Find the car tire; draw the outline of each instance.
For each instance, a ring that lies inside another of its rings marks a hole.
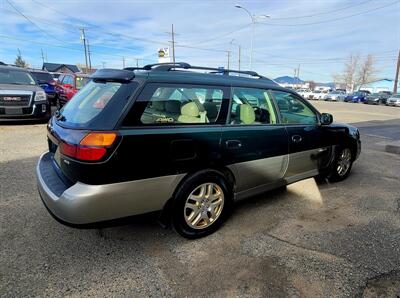
[[[330,171],[326,177],[327,178],[329,182],[338,182],[343,180],[347,178],[349,175],[351,171],[353,162],[353,156],[352,152],[349,147],[343,146],[345,147],[339,147],[336,151],[335,158],[334,160]]]
[[[215,232],[228,217],[231,212],[233,205],[233,194],[232,189],[223,175],[216,171],[211,170],[197,173],[191,176],[180,185],[175,194],[172,204],[171,218],[173,228],[182,236],[189,239],[201,238]]]

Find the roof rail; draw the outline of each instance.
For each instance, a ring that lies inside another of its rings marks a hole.
[[[247,75],[264,79],[267,79],[263,76],[258,74],[257,72],[253,71],[242,71],[229,69],[217,68],[206,67],[198,66],[193,66],[187,63],[183,62],[179,62],[175,63],[162,63],[150,64],[143,67],[142,69],[146,70],[163,71],[168,71],[179,68],[182,69],[187,69],[204,70],[213,71],[209,73],[228,75],[231,73],[234,73],[243,74]]]

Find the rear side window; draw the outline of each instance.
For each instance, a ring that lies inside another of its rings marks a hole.
[[[277,124],[277,119],[276,112],[271,99],[267,91],[263,89],[249,88],[233,88],[233,95],[230,116],[230,123],[233,124],[249,125],[270,124]]]
[[[117,82],[97,82],[91,81],[83,88],[61,109],[57,120],[70,125],[81,125],[87,123],[97,116],[110,103],[121,87],[122,84]]]
[[[318,123],[318,118],[315,112],[309,107],[297,96],[291,93],[282,91],[271,91],[274,97],[278,107],[283,124],[307,124],[314,125]]]
[[[216,122],[219,117],[224,100],[228,93],[223,87],[213,86],[201,86],[185,84],[176,85],[174,84],[158,84],[152,83],[147,85],[139,96],[133,107],[133,111],[129,113],[124,125],[168,125],[191,124],[211,124]]]

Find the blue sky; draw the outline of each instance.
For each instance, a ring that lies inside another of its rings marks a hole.
[[[104,63],[106,67],[121,68],[123,57],[127,66],[136,64],[138,58],[141,65],[157,61],[157,48],[169,45],[169,33],[173,22],[177,35],[176,60],[198,65],[219,67],[227,65],[227,51],[231,51],[231,68],[238,68],[238,45],[241,46],[241,69],[248,69],[249,65],[251,28],[249,15],[242,9],[235,8],[235,4],[240,4],[256,15],[268,14],[271,18],[262,20],[256,24],[253,57],[253,69],[260,73],[273,78],[283,75],[291,75],[300,63],[300,78],[325,82],[332,81],[332,75],[341,71],[348,56],[352,53],[364,57],[369,54],[374,54],[379,77],[394,78],[396,58],[400,45],[400,0],[313,0],[225,1],[183,1],[73,0],[69,1],[27,0],[0,0],[0,61],[12,64],[19,48],[24,59],[33,67],[42,67],[41,48],[47,56],[48,62],[77,64],[85,62],[79,27],[85,27],[92,52],[92,65],[100,69]]]

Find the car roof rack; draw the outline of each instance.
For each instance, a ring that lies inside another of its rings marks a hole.
[[[162,63],[148,64],[141,68],[129,68],[132,69],[137,69],[153,71],[170,71],[176,69],[182,69],[189,70],[187,69],[200,70],[205,70],[212,71],[209,73],[215,74],[219,74],[228,75],[231,73],[243,74],[262,79],[269,79],[261,75],[254,71],[243,71],[228,69],[197,66],[193,66],[185,62],[177,62],[175,63]]]

